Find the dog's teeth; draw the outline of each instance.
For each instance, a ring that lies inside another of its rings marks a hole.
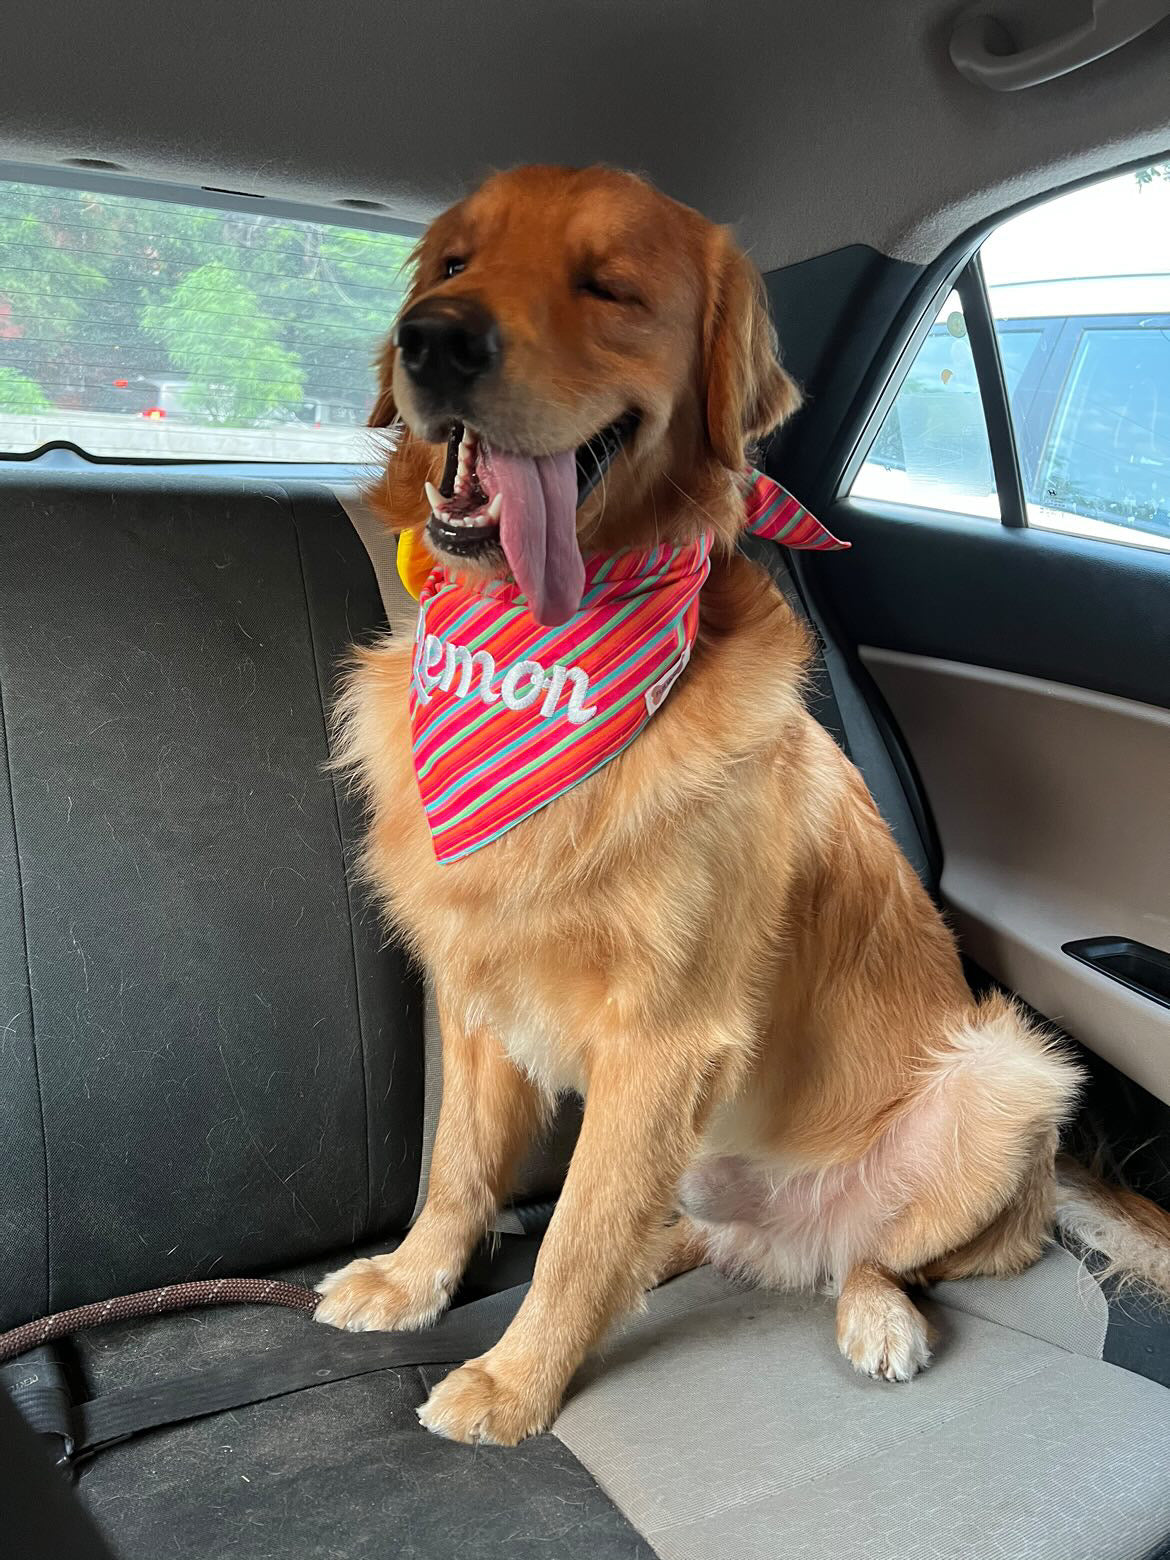
[[[491,500],[487,509],[487,518],[493,522],[499,522],[502,509],[502,493],[497,493]]]
[[[428,481],[424,484],[425,494],[433,512],[437,515],[441,513],[444,502],[443,496],[432,482]]]

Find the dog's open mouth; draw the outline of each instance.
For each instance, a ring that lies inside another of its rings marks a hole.
[[[584,584],[584,567],[576,537],[576,511],[598,484],[638,425],[639,417],[632,412],[608,425],[577,449],[546,456],[523,456],[493,449],[473,430],[457,422],[450,431],[444,472],[438,487],[428,482],[425,489],[432,512],[426,535],[438,551],[454,557],[489,561],[498,550],[524,593],[537,620],[551,625],[564,621],[578,609]]]

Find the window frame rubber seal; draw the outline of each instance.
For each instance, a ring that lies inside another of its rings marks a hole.
[[[960,273],[955,288],[962,306],[979,388],[1003,527],[1018,529],[1027,527],[1027,510],[1014,427],[993,318],[980,256],[977,250]]]

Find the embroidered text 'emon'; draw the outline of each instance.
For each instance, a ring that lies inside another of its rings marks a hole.
[[[547,669],[537,659],[524,659],[511,664],[496,690],[494,686],[497,670],[492,653],[482,650],[470,651],[466,646],[444,641],[434,633],[424,635],[416,664],[419,698],[429,704],[434,689],[454,694],[456,698],[477,697],[485,706],[502,702],[508,709],[521,712],[540,701],[540,716],[549,719],[560,709],[571,725],[580,726],[597,714],[597,705],[588,705],[589,677],[581,668],[558,663]]]

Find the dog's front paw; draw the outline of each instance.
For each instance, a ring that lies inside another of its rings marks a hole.
[[[322,1298],[313,1316],[316,1321],[351,1331],[413,1331],[432,1325],[448,1306],[453,1285],[451,1275],[442,1272],[422,1277],[395,1269],[395,1259],[392,1255],[359,1259],[323,1278],[316,1291]]]
[[[436,1386],[417,1414],[422,1424],[434,1433],[462,1443],[510,1446],[547,1428],[560,1406],[560,1394],[551,1392],[539,1371],[493,1363],[490,1353],[457,1369]]]
[[[842,1304],[838,1317],[838,1346],[857,1371],[873,1378],[893,1382],[908,1382],[929,1364],[932,1359],[928,1323],[907,1295],[891,1287],[859,1303]]]

